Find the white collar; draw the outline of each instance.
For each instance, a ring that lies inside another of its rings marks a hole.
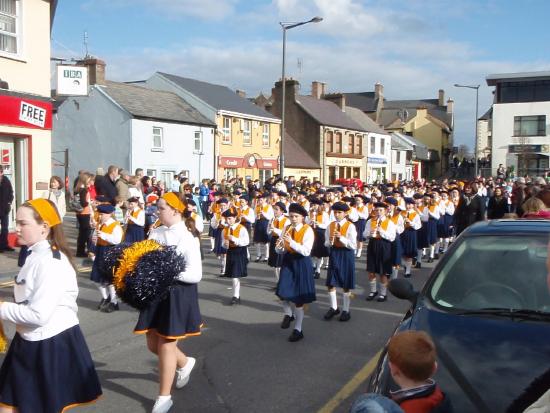
[[[38,252],[47,250],[51,248],[50,244],[48,240],[42,240],[29,247],[29,251],[30,250],[34,252]]]

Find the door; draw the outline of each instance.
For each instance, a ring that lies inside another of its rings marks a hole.
[[[10,214],[9,221],[9,230],[15,230],[15,217],[16,205],[20,205],[22,201],[18,200],[17,183],[17,175],[15,161],[15,147],[13,138],[4,137],[0,137],[0,163],[2,166],[4,171],[4,175],[11,183],[14,193],[14,200]]]

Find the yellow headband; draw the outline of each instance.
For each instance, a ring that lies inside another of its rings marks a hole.
[[[44,222],[48,224],[51,228],[62,223],[59,215],[55,207],[46,199],[40,198],[28,201],[28,202],[36,211]]]
[[[185,205],[179,198],[176,194],[172,192],[168,192],[168,193],[163,194],[162,199],[164,199],[168,205],[176,210],[182,214],[185,210]]]

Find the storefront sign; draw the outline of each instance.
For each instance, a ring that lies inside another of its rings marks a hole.
[[[360,167],[364,165],[364,161],[361,159],[347,158],[327,157],[326,160],[326,165],[329,166],[343,166]]]
[[[58,95],[75,95],[84,96],[88,94],[88,67],[80,66],[57,65],[57,91]]]
[[[257,164],[259,169],[266,169],[270,170],[279,169],[279,164],[278,160],[274,159],[270,159],[272,160],[258,160]]]
[[[9,165],[11,164],[10,159],[10,153],[9,149],[1,149],[1,155],[0,164],[3,165]]]
[[[52,129],[52,106],[50,102],[36,100],[7,95],[0,95],[0,125],[5,125],[21,127],[44,129]]]
[[[219,159],[219,166],[223,168],[242,168],[244,163],[244,158],[232,157],[224,157],[220,156]]]
[[[508,149],[509,153],[546,153],[550,152],[550,145],[509,145]]]
[[[386,158],[370,157],[367,158],[367,163],[374,164],[387,164],[388,162]]]

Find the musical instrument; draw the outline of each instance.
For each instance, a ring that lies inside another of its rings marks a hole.
[[[283,249],[284,247],[285,242],[284,238],[287,234],[291,227],[294,227],[291,225],[286,226],[283,231],[279,237],[276,242],[276,249]]]
[[[336,240],[336,234],[340,232],[340,225],[337,221],[334,232],[331,234],[330,243],[333,246],[335,244]]]

